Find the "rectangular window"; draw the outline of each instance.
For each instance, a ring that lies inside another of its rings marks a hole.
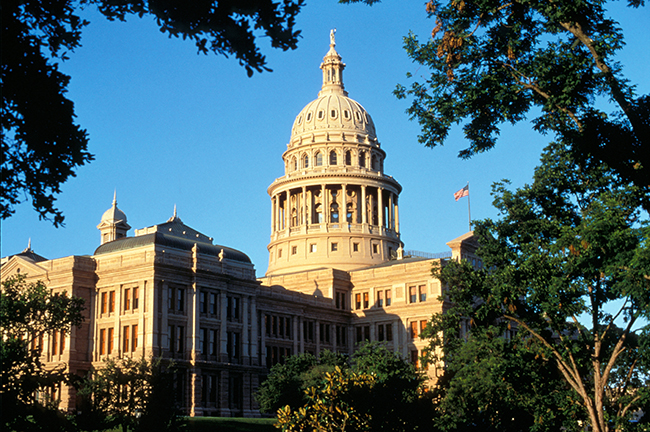
[[[384,341],[384,328],[385,328],[383,324],[379,324],[377,327],[377,340],[380,341]]]
[[[136,324],[132,326],[132,351],[134,351],[137,349],[138,345],[138,325]]]
[[[113,313],[115,310],[115,291],[110,291],[109,294],[109,313]]]
[[[129,352],[130,345],[130,341],[129,336],[130,338],[129,330],[129,326],[124,326],[123,329],[123,351],[124,353]]]
[[[184,344],[184,339],[183,335],[184,331],[184,327],[180,326],[176,326],[176,352],[181,353],[183,352]]]
[[[347,331],[346,327],[342,326],[336,326],[336,344],[341,346],[345,346],[346,344],[347,334],[346,336]]]
[[[133,309],[138,309],[139,305],[139,287],[134,287],[133,290]]]
[[[285,319],[286,323],[285,324],[285,336],[290,339],[292,339],[291,330],[291,318],[287,317]]]
[[[281,258],[282,256],[282,249],[278,249],[278,258]]]
[[[228,332],[227,335],[228,358],[230,362],[238,361],[240,357],[240,334],[236,332]]]
[[[427,325],[427,320],[421,320],[420,323],[420,335],[424,331]]]
[[[385,291],[385,298],[386,306],[391,306],[392,299],[391,296],[391,290],[389,289]]]
[[[219,333],[216,330],[210,329],[209,334],[210,341],[209,354],[212,355],[217,355],[218,351],[218,337]]]
[[[393,324],[386,324],[386,332],[385,330],[386,336],[386,341],[391,341],[393,340],[392,325]]]
[[[106,351],[109,356],[112,353],[114,336],[114,327],[113,329],[112,327],[108,329],[107,345],[107,349]]]
[[[204,328],[200,328],[199,333],[199,352],[202,354],[207,354],[207,345],[208,347],[207,339],[208,329]]]
[[[373,249],[373,253],[376,254],[378,253],[378,244],[374,244],[372,245]]]
[[[106,353],[106,329],[100,329],[99,354],[101,355],[105,355]]]
[[[207,313],[207,301],[208,293],[204,291],[200,291],[199,300],[199,307],[200,313]]]
[[[427,295],[426,292],[426,285],[421,285],[418,287],[419,293],[419,301],[421,302],[425,302],[426,300]]]
[[[362,294],[359,293],[355,294],[355,309],[361,309],[361,295]]]
[[[416,321],[412,321],[410,324],[410,329],[411,337],[412,339],[416,339],[418,336],[418,322]]]
[[[169,287],[168,290],[168,307],[170,311],[173,311],[175,308],[175,289],[171,287]]]
[[[130,296],[131,292],[129,288],[125,288],[127,289],[124,289],[124,304],[123,302],[124,307],[124,311],[128,311],[130,308],[131,302],[131,298]]]
[[[210,303],[209,308],[210,314],[215,315],[217,315],[217,294],[215,293],[210,293]]]
[[[184,310],[184,302],[185,298],[184,293],[185,289],[177,289],[177,311],[179,312],[183,312]]]
[[[353,243],[353,250],[354,252],[358,252],[359,250],[359,243]]]
[[[411,353],[411,363],[417,368],[419,368],[419,361],[418,350],[412,350]]]
[[[107,297],[107,293],[106,292],[102,292],[104,293],[101,293],[101,314],[103,314],[107,313],[108,309]]]
[[[367,309],[369,306],[369,294],[370,293],[367,292],[363,293],[363,305],[364,309]]]
[[[317,250],[317,245],[315,244],[310,244],[309,248],[310,252],[311,253],[315,253]]]
[[[343,292],[336,292],[336,308],[338,309],[345,310],[346,308],[345,300],[347,295]]]
[[[382,290],[378,290],[380,291],[377,291],[377,300],[376,302],[378,307],[383,307],[384,305],[384,293]]]
[[[292,246],[292,247],[291,251],[292,255],[296,255],[297,253],[297,246]]]
[[[169,325],[168,328],[168,343],[170,352],[174,352],[175,350],[175,328],[173,325]]]
[[[410,286],[409,289],[409,297],[410,303],[415,303],[417,300],[416,286]]]
[[[338,249],[338,243],[331,243],[331,251],[337,251]]]

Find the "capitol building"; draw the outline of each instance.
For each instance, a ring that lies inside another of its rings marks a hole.
[[[72,373],[82,376],[110,357],[160,357],[175,361],[175,391],[185,414],[195,416],[260,416],[254,394],[271,366],[294,354],[308,352],[316,355],[325,350],[351,354],[360,341],[380,341],[416,364],[426,344],[418,335],[433,314],[444,311],[440,282],[431,275],[432,266],[453,259],[468,259],[478,263],[475,253],[477,245],[471,232],[449,241],[450,252],[438,256],[406,252],[401,240],[399,203],[402,186],[385,171],[387,155],[376,135],[373,119],[361,104],[349,97],[342,78],[345,66],[335,48],[334,36],[321,65],[323,83],[317,98],[306,105],[294,120],[288,145],[282,156],[284,173],[267,188],[271,204],[268,272],[259,278],[252,262],[244,252],[217,244],[219,240],[193,229],[175,213],[165,222],[132,231],[115,198],[99,222],[99,244],[94,254],[48,259],[29,249],[2,259],[2,281],[18,273],[27,275],[29,281],[43,280],[52,292],[66,292],[85,299],[84,322],[68,334],[50,334],[32,344],[40,346],[45,366],[66,365]],[[74,410],[78,402],[74,390],[65,386],[54,390],[63,410]],[[433,381],[440,372],[431,364],[425,372]]]

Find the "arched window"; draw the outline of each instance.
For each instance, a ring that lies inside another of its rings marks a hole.
[[[293,169],[294,171],[298,170],[298,162],[296,157],[293,157],[292,162]]]
[[[322,166],[323,164],[323,157],[321,152],[317,152],[316,155],[316,159],[315,166]]]
[[[349,151],[347,151],[345,155],[345,165],[351,165],[351,152]]]
[[[329,157],[329,164],[332,165],[337,165],[337,155],[335,151],[331,151]]]
[[[360,151],[359,154],[359,166],[362,167],[366,167],[366,155],[364,151]]]
[[[306,153],[303,158],[303,168],[308,168],[309,166],[309,157]]]
[[[373,155],[372,158],[372,169],[377,170],[379,169],[378,159],[376,155]]]

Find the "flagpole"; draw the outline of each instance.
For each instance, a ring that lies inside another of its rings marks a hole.
[[[468,213],[469,231],[473,230],[472,229],[471,226],[471,220],[470,201],[469,184],[469,180],[467,183],[468,196]]]

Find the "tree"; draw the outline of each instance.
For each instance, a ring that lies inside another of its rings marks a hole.
[[[570,145],[579,166],[598,165],[604,161],[624,179],[644,188],[646,195],[641,197],[647,210],[650,206],[650,120],[650,96],[636,94],[634,87],[625,78],[615,56],[624,43],[623,34],[617,23],[607,17],[605,0],[572,1],[568,0],[553,1],[457,0],[446,2],[431,0],[426,4],[427,12],[437,22],[430,40],[421,43],[413,33],[404,39],[406,51],[414,61],[429,68],[432,74],[424,81],[414,81],[407,87],[398,84],[395,94],[400,98],[411,98],[411,105],[406,112],[421,125],[420,142],[431,148],[443,144],[452,126],[461,123],[469,146],[458,154],[465,159],[494,147],[502,124],[522,122],[528,114],[538,115],[533,121],[534,128],[541,133],[553,133],[557,139]],[[599,100],[610,100],[614,108],[610,115],[600,108]],[[629,5],[636,8],[644,5],[644,0],[629,0]]]
[[[3,282],[0,294],[0,326],[3,332],[3,336],[0,341],[0,367],[1,381],[0,394],[2,399],[1,424],[9,430],[54,430],[65,422],[58,414],[58,401],[42,398],[49,390],[63,383],[67,383],[70,378],[63,366],[53,369],[46,369],[40,360],[44,335],[55,333],[69,333],[71,326],[77,326],[82,322],[83,299],[69,296],[65,293],[53,293],[40,281],[27,284],[25,275],[15,275]],[[36,398],[37,392],[41,394],[41,399]]]
[[[58,71],[58,62],[67,59],[69,52],[80,46],[82,28],[89,23],[79,16],[80,9],[87,5],[96,5],[101,13],[110,20],[125,20],[128,15],[153,16],[163,32],[170,36],[187,38],[195,42],[199,52],[234,55],[249,75],[267,70],[266,59],[257,45],[256,36],[261,32],[270,39],[271,46],[284,50],[296,48],[300,32],[295,29],[295,19],[305,0],[284,0],[278,3],[272,0],[148,1],[68,0],[42,1],[6,0],[0,10],[2,25],[2,128],[1,151],[3,156],[0,172],[0,218],[5,219],[13,214],[17,205],[29,196],[41,219],[51,219],[56,227],[65,221],[62,212],[55,207],[56,196],[67,179],[74,176],[77,168],[93,160],[93,155],[87,150],[88,140],[87,132],[74,122],[74,105],[65,95],[70,77]]]
[[[494,185],[494,203],[502,217],[499,221],[486,220],[477,222],[475,230],[480,246],[478,253],[483,261],[483,268],[475,269],[467,263],[451,262],[436,272],[445,286],[451,308],[445,315],[435,316],[429,333],[431,361],[446,361],[449,371],[446,394],[452,396],[455,388],[473,388],[457,381],[473,375],[461,363],[473,357],[495,362],[496,378],[507,377],[502,367],[521,369],[521,378],[544,407],[565,418],[563,425],[571,430],[571,420],[585,418],[596,432],[632,430],[634,426],[629,419],[640,408],[646,410],[650,401],[650,364],[648,356],[650,304],[650,226],[640,208],[643,189],[631,184],[605,164],[577,170],[571,144],[553,143],[544,151],[541,166],[536,169],[533,183],[512,193],[503,182]],[[548,381],[546,388],[540,386],[545,378],[534,375],[552,365],[562,385]],[[500,383],[488,376],[475,385]],[[543,421],[555,420],[531,409]],[[578,412],[566,411],[572,404],[579,408]]]
[[[142,431],[161,430],[170,431],[177,430],[179,426],[179,413],[175,404],[173,386],[173,375],[169,367],[162,364],[161,360],[141,358],[136,360],[126,357],[121,359],[108,358],[102,367],[92,371],[80,384],[79,394],[84,400],[81,412],[76,419],[77,425],[83,430],[95,430],[100,426],[107,428],[121,427],[124,432],[129,430]]]
[[[324,351],[318,359],[312,354],[304,353],[288,357],[283,363],[279,363],[273,366],[268,377],[261,385],[255,397],[260,406],[261,413],[276,413],[278,409],[288,405],[293,409],[301,407],[305,402],[305,389],[318,384],[324,373],[333,371],[336,366],[346,366],[346,359],[340,354]]]
[[[285,395],[275,400],[279,423],[284,431],[301,430],[361,430],[386,431],[416,431],[431,422],[431,403],[424,391],[422,377],[413,366],[396,353],[389,350],[381,343],[369,343],[361,346],[347,362],[340,362],[341,355],[333,357],[331,353],[325,354],[327,366],[320,364],[310,355],[301,355],[290,358],[284,366],[274,367],[267,381],[262,384],[258,399],[263,407],[269,402],[261,403],[272,393]],[[301,393],[299,400],[297,392]]]

